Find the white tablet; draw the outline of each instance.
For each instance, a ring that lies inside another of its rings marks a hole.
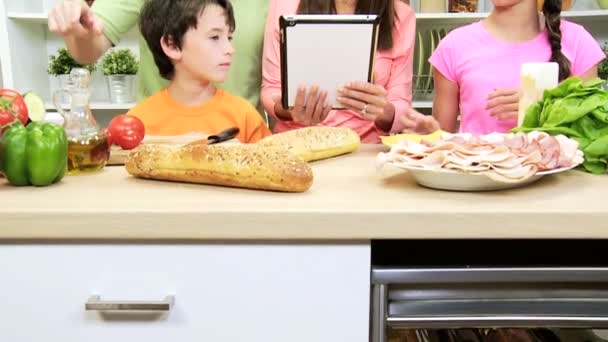
[[[328,91],[328,101],[336,110],[343,107],[335,100],[337,88],[346,83],[356,81],[373,82],[373,63],[377,45],[379,18],[375,15],[286,15],[280,17],[281,47],[281,72],[282,102],[284,108],[293,107],[299,85],[308,88],[316,84],[320,90]]]

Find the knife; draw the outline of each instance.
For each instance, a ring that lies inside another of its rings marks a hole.
[[[237,127],[231,127],[229,128],[224,130],[214,135],[211,135],[207,137],[207,144],[213,144],[223,142],[229,140],[230,140],[236,137],[240,131],[241,130]]]

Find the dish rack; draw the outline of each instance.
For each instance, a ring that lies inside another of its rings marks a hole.
[[[413,64],[413,82],[412,87],[414,100],[421,101],[425,101],[432,100],[434,92],[433,72],[433,68],[428,60],[439,45],[440,41],[446,36],[449,30],[443,27],[439,28],[435,27],[422,30],[417,32],[414,49]]]
[[[412,88],[413,90],[413,96],[414,100],[423,101],[432,100],[434,93],[434,83],[432,74],[426,74],[424,75],[414,75]]]

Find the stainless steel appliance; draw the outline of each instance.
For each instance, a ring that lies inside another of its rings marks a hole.
[[[388,342],[389,331],[419,329],[452,329],[473,328],[480,329],[519,328],[546,328],[559,337],[562,329],[572,335],[573,329],[580,331],[582,335],[589,336],[589,329],[608,328],[608,265],[603,246],[608,246],[605,241],[388,241],[374,242],[372,250],[372,323],[371,342]],[[587,338],[582,340],[602,340],[599,334],[590,334],[598,339]],[[574,341],[573,337],[567,337],[564,341]]]

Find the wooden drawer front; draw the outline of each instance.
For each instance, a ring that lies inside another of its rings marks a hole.
[[[368,341],[369,269],[369,245],[322,246],[233,245],[0,245],[0,291],[2,298],[0,341],[123,341],[127,338],[137,341],[303,341]],[[175,302],[170,312],[164,315],[135,314],[103,315],[93,311],[85,311],[85,303],[91,295],[99,295],[102,300],[125,300],[158,301],[168,295],[175,295]]]

